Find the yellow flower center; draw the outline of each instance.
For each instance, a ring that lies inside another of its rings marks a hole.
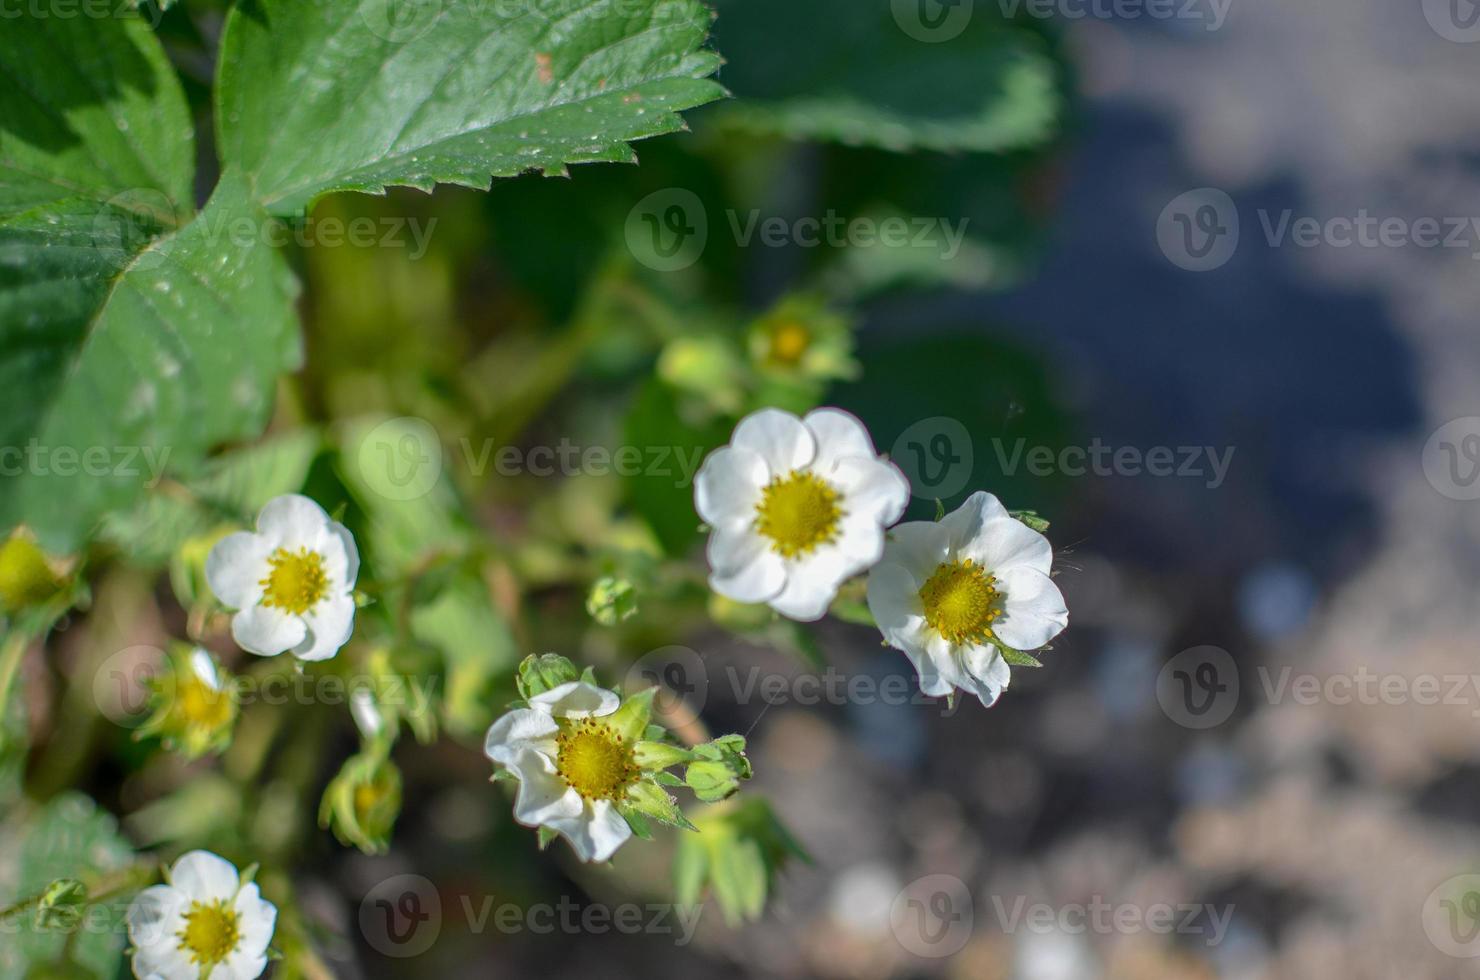
[[[771,360],[780,364],[791,366],[796,365],[806,352],[811,342],[811,334],[803,324],[792,320],[787,320],[773,327],[770,332],[769,356]]]
[[[588,718],[570,725],[557,736],[558,751],[556,761],[557,771],[568,785],[586,799],[619,800],[638,774],[631,747],[622,736],[603,724]]]
[[[191,672],[183,675],[177,689],[176,706],[179,717],[186,725],[212,731],[223,727],[232,720],[235,705],[229,692],[214,688]]]
[[[184,918],[185,924],[177,935],[179,942],[178,949],[189,953],[192,963],[213,967],[222,962],[236,949],[241,937],[239,915],[227,900],[223,899],[205,903],[198,901],[192,903]]]
[[[773,550],[789,559],[808,553],[835,538],[843,513],[839,506],[841,495],[831,484],[810,472],[794,471],[788,475],[774,479],[762,490],[762,499],[757,505],[756,530],[772,541]]]
[[[992,638],[991,625],[1001,615],[1000,594],[995,587],[995,577],[969,558],[940,564],[919,592],[927,624],[944,638],[956,644],[979,643]]]
[[[265,590],[261,605],[280,608],[289,613],[301,615],[313,608],[328,592],[328,580],[323,565],[323,557],[317,552],[302,548],[296,553],[280,547],[268,558],[270,569],[268,575],[259,582]]]

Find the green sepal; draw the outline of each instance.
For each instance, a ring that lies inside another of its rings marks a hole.
[[[658,688],[650,687],[627,698],[616,711],[601,720],[626,739],[637,741],[646,733],[652,711],[652,704]]]
[[[1003,646],[999,644],[998,648],[1006,662],[1013,666],[1030,667],[1037,668],[1043,666],[1042,662],[1032,655],[1028,653]]]
[[[624,803],[617,806],[619,813],[624,819],[635,836],[644,840],[653,840],[653,835],[649,823],[643,815],[630,803]]]
[[[542,851],[546,850],[551,843],[558,838],[559,832],[547,826],[541,826],[537,828],[537,834],[538,848]]]
[[[1030,510],[1010,511],[1009,515],[1015,518],[1030,528],[1040,533],[1044,533],[1050,526],[1050,522],[1038,515],[1036,511]]]
[[[694,755],[690,750],[671,743],[649,740],[638,741],[634,748],[634,758],[638,765],[645,770],[663,770],[679,764],[693,760]]]
[[[627,805],[633,809],[664,824],[690,830],[696,829],[678,806],[677,800],[652,781],[640,780],[627,789]]]

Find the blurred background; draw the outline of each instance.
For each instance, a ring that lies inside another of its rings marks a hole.
[[[446,660],[444,738],[397,748],[406,801],[388,854],[367,857],[308,830],[318,794],[354,741],[341,708],[312,723],[314,738],[259,742],[273,778],[251,799],[206,764],[142,759],[117,711],[62,702],[52,736],[31,781],[87,784],[142,847],[191,837],[253,842],[279,859],[330,975],[351,977],[682,976],[1080,978],[1452,978],[1480,976],[1480,673],[1475,666],[1480,477],[1480,279],[1480,104],[1473,96],[1480,13],[1468,0],[1145,0],[721,0],[714,29],[730,100],[687,114],[693,131],[640,144],[638,166],[574,167],[567,180],[528,176],[472,191],[333,197],[318,205],[293,256],[305,284],[307,368],[284,384],[267,451],[316,433],[295,475],[322,502],[343,501],[371,562],[412,569],[481,528],[475,559],[443,571],[413,639]],[[734,419],[759,405],[838,404],[856,413],[913,480],[915,520],[983,488],[1048,520],[1071,626],[991,709],[918,697],[908,663],[869,627],[835,620],[795,629],[707,599],[694,560],[702,544],[681,459],[724,443]],[[479,740],[522,655],[549,649],[593,665],[606,682],[662,680],[671,721],[749,736],[753,786],[807,859],[783,860],[768,813],[761,865],[722,879],[692,925],[672,911],[674,832],[622,849],[611,869],[580,866],[562,843],[539,853],[488,776]],[[122,568],[97,584],[93,613],[57,643],[85,677],[91,653],[161,643],[185,618],[165,584]],[[217,16],[174,7],[160,26],[202,106]],[[312,223],[363,218],[428,231],[359,249],[315,242]],[[609,627],[587,614],[588,586],[603,574],[634,585],[638,613]],[[642,929],[560,925],[561,908],[637,908]],[[638,449],[644,465],[626,474],[586,453],[558,463],[560,446]],[[399,463],[436,459],[421,492],[400,493]],[[119,549],[147,568],[146,546],[119,526]]]

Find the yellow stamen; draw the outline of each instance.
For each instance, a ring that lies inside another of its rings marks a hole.
[[[223,899],[209,902],[194,901],[184,916],[185,924],[177,935],[179,942],[178,949],[189,953],[191,962],[211,968],[224,961],[236,948],[240,941],[240,918],[231,903]]]
[[[177,697],[176,704],[180,717],[187,725],[209,730],[216,730],[231,721],[235,706],[229,692],[214,688],[192,672],[182,672],[176,692]]]
[[[602,723],[586,718],[568,725],[557,737],[556,770],[568,785],[586,799],[620,800],[640,772],[634,761],[632,747],[621,735]]]
[[[995,577],[969,558],[940,564],[919,592],[927,624],[944,638],[956,644],[979,643],[992,640],[991,624],[1001,615],[1000,594],[995,587]]]
[[[774,362],[788,366],[794,366],[799,362],[811,344],[811,334],[803,324],[793,320],[786,320],[772,327],[770,331],[769,357]]]
[[[772,541],[773,550],[789,560],[808,553],[836,538],[843,512],[840,508],[841,494],[829,483],[810,472],[794,471],[787,476],[774,478],[762,491],[762,499],[757,505],[756,530]]]
[[[328,580],[323,565],[323,557],[317,552],[302,548],[296,553],[280,547],[269,558],[270,572],[259,583],[265,590],[261,603],[265,606],[279,608],[296,615],[301,615],[312,609],[328,592]]]

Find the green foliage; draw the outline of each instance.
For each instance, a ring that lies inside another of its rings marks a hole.
[[[682,124],[677,112],[713,100],[723,91],[706,77],[718,67],[718,55],[703,48],[710,17],[698,0],[657,0],[637,7],[614,0],[554,0],[534,6],[452,3],[396,23],[388,18],[389,9],[296,0],[248,0],[233,8],[223,36],[216,116],[223,159],[249,174],[265,207],[278,215],[302,211],[316,196],[336,190],[380,191],[394,183],[429,190],[436,181],[486,189],[490,176],[509,177],[533,168],[560,175],[569,163],[632,161],[631,141],[676,131]]]
[[[1031,145],[1052,136],[1062,112],[1056,65],[1041,34],[1026,21],[1007,21],[992,4],[961,9],[969,22],[954,36],[927,43],[894,20],[890,3],[858,4],[849,0],[797,3],[792,0],[720,0],[717,32],[722,50],[744,50],[749,56],[735,61],[723,78],[738,99],[717,111],[724,122],[752,133],[880,147],[891,150],[1002,151]]]
[[[750,797],[712,809],[696,821],[698,833],[680,837],[674,865],[676,902],[685,905],[697,905],[707,888],[719,903],[727,922],[732,925],[759,918],[779,873],[791,859],[810,860],[804,849],[791,837],[765,799]]]
[[[85,796],[67,793],[40,808],[15,809],[0,827],[0,909],[13,910],[4,925],[7,938],[0,946],[0,976],[23,977],[28,970],[66,963],[82,975],[107,980],[115,975],[124,944],[123,913],[129,895],[109,894],[111,890],[129,882],[129,870],[134,860],[132,851],[119,834],[115,821]],[[95,903],[83,912],[76,911],[78,887],[85,887]]]

